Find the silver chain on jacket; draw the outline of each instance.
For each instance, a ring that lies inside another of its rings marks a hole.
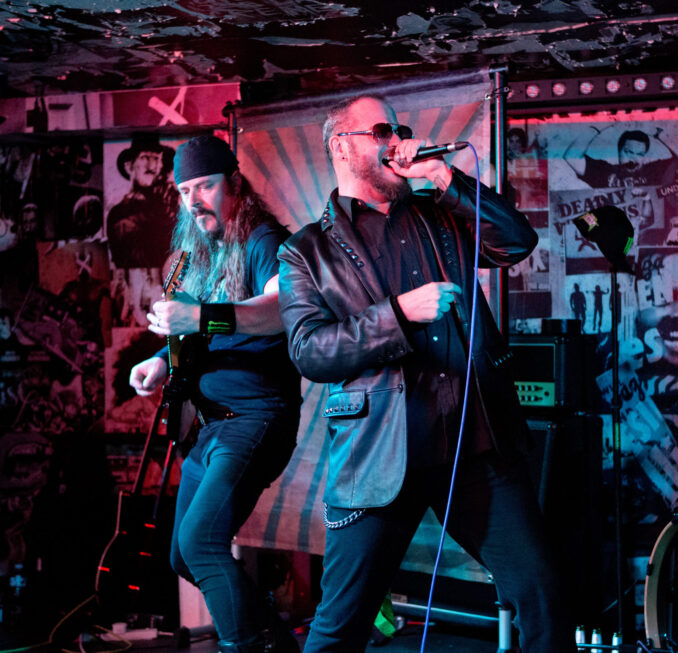
[[[325,526],[329,529],[339,529],[347,526],[361,517],[365,513],[365,508],[361,508],[353,511],[345,517],[336,521],[330,521],[328,518],[328,507],[327,503],[323,503],[324,507],[323,514],[323,519]]]

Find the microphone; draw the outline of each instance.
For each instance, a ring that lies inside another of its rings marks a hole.
[[[402,167],[408,167],[412,164],[424,160],[441,156],[447,153],[457,151],[466,148],[470,143],[466,141],[460,141],[456,142],[439,145],[435,145],[419,148],[416,154],[411,162],[409,162],[394,156],[394,148],[389,148],[381,162],[387,166],[390,161],[394,161]]]

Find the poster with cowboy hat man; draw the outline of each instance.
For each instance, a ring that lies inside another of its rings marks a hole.
[[[161,143],[157,134],[139,133],[133,135],[131,141],[106,143],[104,147],[105,175],[106,236],[112,264],[116,268],[161,268],[169,253],[169,242],[178,204],[178,195],[170,177],[174,153],[174,148]]]

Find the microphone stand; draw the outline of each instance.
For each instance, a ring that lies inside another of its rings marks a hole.
[[[623,633],[623,611],[622,602],[623,598],[622,575],[622,507],[621,496],[622,490],[621,467],[621,403],[619,389],[619,355],[618,332],[619,310],[617,276],[617,268],[613,265],[611,269],[611,314],[612,321],[611,330],[612,358],[612,398],[611,405],[612,427],[613,467],[615,522],[615,534],[617,609],[617,631]]]
[[[622,500],[621,457],[621,406],[619,384],[619,348],[618,325],[620,317],[620,310],[618,294],[618,272],[625,271],[633,274],[633,270],[624,258],[633,241],[634,229],[625,213],[619,208],[606,205],[574,219],[575,225],[585,239],[597,243],[603,255],[611,265],[611,321],[610,336],[612,348],[612,396],[611,403],[613,463],[614,481],[616,572],[617,632],[622,633],[624,621],[623,617],[622,556]]]

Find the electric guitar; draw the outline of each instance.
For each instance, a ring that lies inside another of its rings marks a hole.
[[[173,441],[179,445],[184,456],[194,441],[185,439],[185,434],[195,432],[189,428],[197,417],[202,420],[190,400],[198,385],[198,375],[203,357],[207,349],[205,337],[199,333],[185,336],[167,335],[169,378],[163,389],[163,401],[166,405],[168,413],[166,420]],[[163,296],[166,301],[172,301],[182,284],[190,265],[190,253],[182,250],[173,261],[163,286]]]
[[[132,491],[119,493],[114,534],[102,553],[96,574],[95,589],[100,606],[111,621],[125,621],[129,613],[162,614],[169,597],[176,593],[176,578],[169,566],[169,542],[171,531],[171,519],[165,519],[163,500],[166,494],[177,446],[191,445],[197,433],[196,412],[189,401],[197,348],[187,347],[192,337],[167,336],[170,375],[163,389],[162,398],[147,436]],[[165,300],[171,301],[180,287],[188,269],[191,255],[183,251],[174,261],[163,285]],[[155,496],[144,493],[144,484],[151,464],[157,457],[162,470],[160,482]]]
[[[182,284],[190,265],[190,252],[182,251],[178,255],[173,262],[163,285],[163,296],[166,301],[172,301]],[[169,367],[170,375],[168,383],[171,385],[186,376],[188,368],[185,364],[181,364],[185,361],[185,355],[179,356],[184,342],[189,340],[186,337],[168,335],[167,339],[169,358]]]

